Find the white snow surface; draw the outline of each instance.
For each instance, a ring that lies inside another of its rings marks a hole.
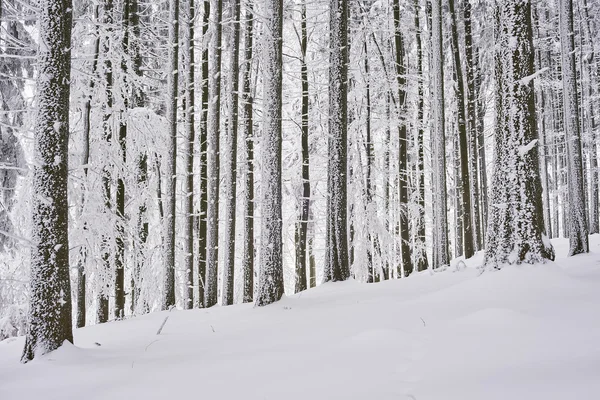
[[[221,399],[386,399],[501,400],[600,399],[600,235],[592,236],[591,254],[566,258],[568,240],[553,240],[559,259],[554,263],[507,267],[499,271],[482,271],[475,267],[482,262],[482,253],[464,263],[456,261],[446,271],[416,273],[408,279],[367,285],[352,281],[326,284],[263,308],[241,305],[203,310],[159,312],[132,319],[84,328],[75,331],[75,346],[68,344],[56,351],[25,365],[18,363],[24,343],[23,337],[0,342],[0,399],[169,399],[192,398]],[[160,335],[155,334],[167,315],[169,317]]]

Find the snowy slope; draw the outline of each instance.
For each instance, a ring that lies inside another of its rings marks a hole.
[[[368,285],[351,282],[324,285],[261,309],[246,305],[199,310],[156,313],[139,318],[76,330],[76,347],[68,345],[38,361],[23,365],[18,362],[24,339],[0,342],[0,399],[253,399],[380,399],[501,400],[600,399],[600,236],[591,240],[593,253],[565,260],[567,241],[554,241],[559,259],[556,264],[506,268],[502,271],[482,273],[474,267],[482,256],[469,263],[470,267],[415,275],[405,280]],[[166,316],[170,316],[160,336],[155,334]]]

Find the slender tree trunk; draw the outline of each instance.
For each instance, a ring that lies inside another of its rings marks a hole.
[[[244,43],[245,47],[244,56],[244,62],[242,84],[242,114],[243,127],[245,130],[245,145],[246,151],[245,200],[244,236],[243,259],[243,277],[244,281],[243,292],[243,303],[252,302],[254,297],[254,255],[255,251],[254,246],[254,148],[253,125],[253,100],[251,94],[251,80],[253,49],[253,24],[254,20],[253,11],[253,0],[247,0],[245,11],[245,36]]]
[[[144,264],[145,266],[146,249],[146,245],[149,229],[149,224],[146,217],[147,207],[146,202],[142,201],[137,210],[137,240],[134,242],[136,251],[136,256],[134,268],[132,276],[131,294],[132,298],[131,306],[133,315],[139,312],[147,312],[147,303],[139,306],[141,295],[141,275]],[[140,19],[139,15],[140,11],[138,0],[129,0],[131,9],[130,22],[133,39],[130,47],[132,60],[133,71],[138,79],[143,78],[142,65],[142,58],[140,50],[141,31],[140,28]],[[142,193],[147,190],[148,172],[148,156],[146,151],[142,150],[137,156],[136,165],[136,176],[138,192]],[[141,88],[134,88],[132,107],[145,107],[145,97]]]
[[[107,55],[104,62],[104,75],[106,95],[106,100],[103,106],[103,132],[107,150],[111,149],[112,145],[113,130],[111,117],[113,105],[113,81],[112,62],[110,58],[112,44],[113,22],[113,0],[105,0],[104,2],[102,22],[105,30],[102,42],[101,41],[103,54]],[[104,166],[102,173],[102,185],[104,201],[104,212],[108,222],[112,219],[110,215],[112,210],[111,177],[110,167],[108,164]],[[101,282],[98,299],[97,322],[102,323],[107,322],[109,317],[109,300],[108,296],[109,288],[105,277]],[[102,254],[103,266],[106,274],[109,275],[111,268],[111,257],[112,253],[108,235],[105,235],[102,239]]]
[[[227,239],[223,268],[224,272],[223,285],[223,305],[232,305],[234,300],[234,275],[235,253],[235,230],[236,220],[237,154],[238,116],[239,67],[240,18],[240,0],[231,0],[231,11],[233,26],[231,50],[231,59],[230,80],[231,84],[230,105],[230,121],[231,127],[229,139],[226,144],[227,154],[227,168],[225,176],[226,188],[226,203],[224,231],[223,236]]]
[[[177,110],[179,43],[179,0],[170,0],[169,15],[169,72],[167,76],[167,118],[169,125],[169,139],[167,143],[165,170],[166,185],[165,189],[166,195],[164,199],[165,207],[165,213],[164,224],[165,228],[164,247],[164,279],[163,286],[162,310],[166,310],[175,305],[175,241],[176,233],[175,229],[176,211],[176,185],[177,135]]]
[[[458,131],[460,155],[461,193],[463,240],[464,256],[467,259],[473,256],[475,249],[475,238],[473,234],[473,229],[471,201],[471,190],[469,168],[469,140],[467,128],[467,117],[465,114],[465,94],[466,92],[463,77],[458,35],[457,19],[454,4],[454,0],[448,0],[448,4],[451,18],[451,36],[453,59],[457,85],[456,95],[457,105]]]
[[[307,264],[307,243],[308,221],[310,210],[310,201],[311,193],[309,169],[310,162],[309,155],[309,97],[308,70],[306,60],[308,42],[306,8],[306,0],[302,0],[301,5],[301,31],[300,38],[301,60],[301,89],[302,93],[301,118],[301,123],[302,169],[302,195],[299,206],[299,220],[296,227],[296,279],[295,292],[306,290],[307,286],[306,276]]]
[[[256,302],[256,306],[264,306],[279,300],[284,295],[282,244],[282,171],[281,167],[282,137],[282,50],[283,0],[268,0],[265,5],[264,55],[265,59],[264,72],[264,130],[261,143],[262,161],[262,172],[261,233],[260,248],[261,266],[259,274],[259,286]]]
[[[209,91],[209,102],[208,163],[209,169],[208,194],[209,198],[207,220],[207,260],[205,290],[205,307],[212,307],[217,303],[218,259],[219,205],[220,169],[220,112],[221,90],[221,61],[222,51],[221,47],[222,37],[222,0],[214,0],[212,23],[212,67]]]
[[[596,58],[596,54],[594,50],[594,42],[588,10],[588,5],[587,0],[583,0],[582,9],[586,33],[587,44],[589,48],[589,53],[586,57],[586,62],[590,81],[587,87],[588,101],[588,109],[590,137],[590,200],[589,204],[590,212],[589,234],[600,233],[599,196],[598,167],[597,144],[597,139],[598,117],[595,112],[594,105],[598,102],[593,99],[598,92],[598,68],[600,68],[600,64]],[[595,63],[596,68],[593,68]]]
[[[484,123],[486,107],[485,96],[482,83],[483,79],[479,61],[479,49],[475,46],[473,57],[473,68],[475,72],[474,85],[476,108],[476,117],[477,121],[476,128],[476,142],[480,190],[481,230],[482,232],[481,237],[482,247],[486,246],[486,238],[488,215],[488,202],[487,171],[486,153],[484,135]]]
[[[406,278],[412,273],[413,269],[410,244],[410,228],[408,218],[408,160],[407,149],[408,145],[406,119],[407,115],[406,98],[406,75],[404,40],[401,33],[400,16],[400,4],[399,0],[394,0],[393,4],[394,22],[395,31],[394,35],[396,72],[398,88],[399,126],[399,183],[400,217],[400,242],[402,261],[401,267]],[[398,270],[398,276],[402,276],[402,271]]]
[[[479,179],[478,163],[477,140],[477,122],[476,109],[474,65],[473,60],[473,46],[471,16],[471,0],[464,0],[463,11],[465,46],[466,91],[466,105],[468,150],[469,170],[469,181],[471,186],[472,228],[474,242],[474,246],[476,251],[483,249],[481,222]]]
[[[37,57],[38,72],[36,105],[37,109],[34,132],[33,192],[32,201],[32,240],[36,245],[31,249],[30,300],[28,327],[22,359],[22,363],[57,349],[65,340],[73,343],[71,291],[69,273],[68,210],[68,156],[70,73],[72,6],[70,0],[46,0],[40,4],[38,16],[39,40],[45,45],[39,46]]]
[[[433,94],[432,108],[433,112],[432,153],[432,160],[434,180],[433,195],[434,228],[433,233],[434,240],[433,253],[433,267],[437,268],[449,264],[447,209],[446,171],[445,138],[444,93],[443,50],[441,0],[433,0],[431,4],[432,26],[432,66]]]
[[[562,68],[564,120],[566,139],[568,170],[569,222],[570,256],[582,253],[589,252],[587,217],[585,211],[585,199],[583,179],[582,151],[581,144],[577,81],[575,63],[573,21],[573,11],[572,0],[561,0],[560,17],[560,24]]]
[[[91,72],[91,78],[89,82],[89,90],[90,94],[86,98],[83,113],[83,139],[81,164],[83,165],[84,179],[86,186],[83,188],[81,197],[82,211],[85,206],[87,190],[89,157],[90,145],[90,136],[91,96],[95,86],[94,78],[96,77],[99,53],[100,41],[97,28],[96,31],[96,38],[94,41],[94,54]],[[86,322],[86,276],[85,267],[87,260],[87,247],[83,246],[81,250],[78,264],[77,297],[76,328],[84,327]],[[94,21],[99,21],[99,5],[94,6]],[[82,229],[87,230],[87,223]]]
[[[117,180],[116,203],[117,222],[115,243],[116,247],[115,264],[115,302],[114,315],[115,319],[120,319],[124,317],[125,305],[125,276],[124,271],[125,249],[125,185],[123,173],[120,173]],[[126,110],[129,106],[129,99],[124,96],[124,104],[125,112],[121,111],[120,115],[118,140],[120,156],[120,161],[123,167],[123,171],[126,164],[126,143],[127,131]],[[122,28],[123,32],[122,47],[124,53],[128,55],[130,50],[129,41],[129,22],[131,11],[131,5],[129,0],[124,0],[123,5]],[[121,62],[121,69],[124,76],[127,76],[127,65],[124,59]]]
[[[350,272],[348,256],[347,217],[347,124],[348,117],[347,102],[348,72],[348,40],[347,33],[348,7],[347,0],[332,0],[330,12],[330,43],[329,90],[329,132],[328,199],[328,220],[327,237],[328,257],[326,261],[326,273],[325,280],[338,281],[347,280],[350,276]]]
[[[374,217],[371,212],[373,209],[372,205],[373,201],[372,174],[374,152],[371,135],[371,104],[370,81],[369,55],[367,38],[366,36],[363,43],[365,76],[365,94],[366,98],[365,127],[366,138],[365,142],[366,164],[366,187],[365,212],[367,227],[367,269],[368,273],[367,282],[371,283],[375,281],[375,274],[373,263],[373,245],[372,228],[371,224]]]
[[[207,167],[208,145],[208,120],[209,98],[209,55],[208,34],[210,11],[210,0],[204,0],[203,5],[202,40],[203,44],[201,66],[201,106],[200,129],[200,194],[198,234],[198,302],[200,307],[206,307],[205,299],[206,279],[207,249],[208,183],[208,171]]]
[[[186,85],[187,89],[186,104],[187,108],[185,114],[186,119],[185,123],[186,135],[186,180],[185,184],[186,192],[183,201],[183,208],[185,213],[184,220],[184,230],[185,234],[183,251],[184,253],[184,263],[186,274],[186,301],[184,305],[184,309],[191,309],[194,305],[194,220],[194,167],[195,119],[195,45],[194,36],[195,32],[194,28],[195,20],[195,5],[194,0],[187,0],[187,11],[186,15],[187,29],[187,45],[184,49],[188,63],[187,64]]]
[[[425,190],[424,157],[424,118],[423,57],[420,19],[419,15],[420,11],[420,0],[414,0],[415,16],[416,45],[417,49],[417,75],[418,79],[417,84],[417,152],[417,179],[418,201],[419,209],[416,224],[417,237],[415,239],[414,258],[417,271],[422,271],[428,269],[428,261],[426,249],[425,220]]]

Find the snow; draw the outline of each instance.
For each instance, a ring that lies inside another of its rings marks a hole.
[[[567,258],[568,239],[553,240],[558,259],[556,263],[507,267],[497,272],[475,268],[484,260],[481,253],[468,260],[454,260],[452,266],[440,272],[414,273],[409,279],[364,285],[353,281],[330,283],[286,298],[270,306],[257,308],[248,304],[202,310],[159,312],[137,318],[75,330],[75,342],[25,365],[18,363],[24,338],[10,339],[0,342],[0,399],[96,399],[119,398],[144,399],[178,399],[187,396],[224,399],[416,399],[505,400],[600,399],[600,312],[600,235],[591,236],[591,254]],[[161,334],[155,334],[168,315]]]

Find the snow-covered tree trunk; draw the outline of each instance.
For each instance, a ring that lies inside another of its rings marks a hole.
[[[113,67],[111,57],[112,39],[113,41],[114,5],[113,0],[104,0],[103,7],[102,24],[104,31],[101,41],[101,50],[104,58],[102,74],[104,79],[105,91],[105,102],[102,107],[103,107],[102,123],[104,140],[106,145],[106,150],[112,148],[113,134],[113,128],[112,119],[114,99],[113,86],[114,82]],[[112,275],[112,265],[111,260],[113,255],[110,235],[105,233],[102,239],[102,258],[104,271],[100,276],[100,285],[97,303],[97,323],[104,323],[108,321],[109,315],[109,288],[108,277]],[[112,181],[110,160],[105,159],[101,161],[104,163],[102,173],[102,188],[104,200],[104,207],[103,212],[107,225],[111,226],[113,221],[112,214]]]
[[[478,163],[477,138],[477,125],[475,83],[475,73],[473,59],[472,16],[471,12],[472,8],[470,0],[463,0],[463,7],[464,34],[465,46],[465,53],[466,103],[467,131],[468,143],[469,177],[471,188],[471,195],[472,217],[474,245],[476,251],[482,250],[483,246],[481,223],[481,209],[480,207],[481,197],[487,194],[480,194]]]
[[[485,258],[484,264],[498,268],[503,264],[544,262],[555,257],[552,245],[544,236],[544,227],[542,197],[542,187],[539,172],[538,139],[534,97],[534,53],[530,1],[505,0],[496,3],[494,16],[495,28],[495,88],[496,108],[495,155]]]
[[[424,113],[423,60],[422,37],[420,18],[420,0],[414,0],[414,12],[415,34],[417,54],[417,76],[418,80],[417,85],[417,138],[416,142],[417,148],[417,178],[418,202],[419,208],[417,221],[415,222],[417,234],[415,238],[415,244],[413,250],[413,256],[417,271],[422,271],[428,269],[428,261],[426,249],[425,218],[425,189],[424,156]],[[389,199],[389,192],[385,197]],[[389,108],[389,99],[388,101],[388,110]]]
[[[441,0],[433,0],[431,4],[432,26],[432,51],[431,62],[433,87],[432,94],[433,129],[432,134],[432,161],[433,185],[432,189],[433,197],[433,218],[434,222],[433,233],[434,244],[433,249],[433,269],[449,264],[447,208],[446,171],[445,136],[444,91],[443,48]]]
[[[451,18],[451,36],[452,50],[456,83],[457,120],[458,128],[458,142],[460,158],[460,178],[461,212],[463,236],[462,234],[464,255],[467,259],[473,256],[475,248],[473,230],[471,200],[471,190],[469,168],[470,163],[468,151],[470,138],[468,137],[467,122],[467,117],[465,113],[465,107],[466,93],[463,76],[463,71],[459,43],[456,11],[454,5],[454,0],[448,0],[448,4]]]
[[[332,0],[330,8],[329,45],[330,49],[329,82],[329,140],[328,148],[329,154],[328,169],[327,252],[325,271],[325,280],[338,281],[349,279],[350,273],[348,256],[347,217],[347,128],[348,117],[347,108],[348,74],[348,40],[347,33],[348,7],[347,0]]]
[[[124,317],[125,305],[125,244],[126,240],[125,233],[125,226],[126,222],[125,215],[125,180],[124,173],[126,162],[127,116],[127,109],[131,100],[124,96],[124,109],[120,113],[118,140],[118,148],[121,165],[121,171],[118,176],[117,182],[116,199],[116,230],[115,245],[116,249],[115,260],[115,298],[114,315],[115,319],[120,319]],[[121,26],[123,33],[121,47],[124,54],[129,54],[130,50],[129,26],[131,13],[131,7],[130,0],[123,0],[122,7],[122,17]],[[125,85],[127,85],[127,75],[128,71],[127,64],[124,58],[121,61],[121,71],[124,77]]]
[[[141,281],[142,271],[146,264],[145,259],[147,242],[149,230],[149,224],[147,214],[147,204],[143,200],[138,207],[136,219],[136,230],[137,236],[134,242],[135,254],[135,263],[132,275],[131,300],[132,313],[134,314],[147,311],[147,303],[142,303],[140,307],[141,289]],[[133,72],[138,80],[143,77],[142,66],[142,57],[140,49],[141,30],[140,15],[140,8],[138,0],[130,0],[131,13],[130,18],[130,23],[132,35],[132,42],[130,48]],[[136,164],[135,178],[137,190],[142,193],[147,192],[148,172],[148,155],[147,150],[143,149],[136,156]],[[133,107],[144,107],[146,97],[139,87],[133,94]]]
[[[306,61],[308,42],[306,0],[302,0],[300,5],[301,9],[300,22],[301,27],[299,41],[301,53],[301,89],[302,93],[301,114],[301,136],[302,158],[302,196],[299,202],[299,219],[296,225],[296,234],[295,238],[296,254],[296,277],[295,292],[306,290],[307,286],[306,276],[307,270],[307,244],[308,222],[310,211],[310,203],[311,191],[309,169],[310,158],[309,151],[309,93],[308,70]]]
[[[221,47],[222,37],[222,0],[214,0],[212,20],[211,54],[212,62],[209,69],[210,76],[209,81],[208,146],[208,185],[207,236],[207,252],[204,307],[211,307],[217,304],[218,262],[219,224],[219,197],[220,175],[220,113],[221,91],[221,65],[222,51]]]
[[[589,252],[587,215],[586,214],[581,141],[579,111],[579,104],[575,58],[573,22],[573,7],[572,0],[560,0],[560,28],[562,69],[564,120],[568,168],[568,208],[569,220],[568,224],[570,245],[569,256]]]
[[[169,68],[168,66],[167,82],[166,115],[169,126],[166,152],[165,173],[166,183],[164,201],[165,214],[164,219],[164,268],[163,295],[161,309],[165,310],[175,305],[175,258],[176,234],[175,230],[176,208],[176,185],[177,135],[177,108],[179,52],[179,0],[169,0],[169,16],[168,25],[169,29],[168,52]]]
[[[208,147],[208,120],[209,98],[209,50],[208,35],[210,11],[210,0],[204,0],[203,5],[202,34],[201,80],[201,104],[199,145],[200,149],[200,171],[199,175],[200,189],[198,234],[198,301],[200,308],[205,307],[206,270],[207,248],[207,224],[208,202],[208,171],[207,167]]]
[[[186,15],[187,31],[187,46],[183,49],[186,53],[187,64],[186,83],[186,108],[185,112],[186,146],[186,171],[185,194],[183,200],[183,208],[185,213],[184,220],[184,244],[183,248],[184,256],[184,262],[186,281],[186,297],[184,307],[186,309],[191,309],[194,305],[194,237],[193,233],[194,225],[194,167],[195,119],[195,54],[194,30],[195,18],[195,5],[194,0],[187,0],[187,11]]]
[[[81,165],[83,166],[84,180],[87,186],[88,170],[88,165],[90,161],[90,123],[92,95],[95,85],[95,79],[97,71],[100,42],[97,28],[96,30],[96,38],[93,46],[94,52],[91,71],[91,78],[89,81],[89,89],[90,93],[86,98],[83,110],[82,121],[83,119],[82,146]],[[87,260],[88,250],[86,246],[83,246],[80,251],[77,270],[78,271],[77,288],[76,328],[80,328],[86,325],[86,283],[87,279],[85,267]],[[88,187],[83,187],[81,196],[82,210],[85,206]],[[99,5],[94,6],[94,20],[98,22],[99,12]],[[87,224],[82,228],[87,231]]]
[[[263,91],[264,107],[264,128],[261,144],[262,172],[261,221],[260,254],[261,266],[259,274],[259,283],[256,301],[256,306],[264,306],[279,300],[284,295],[282,240],[282,123],[282,50],[283,0],[267,0],[265,5],[264,54],[263,77],[264,87]]]
[[[254,297],[254,255],[255,251],[254,246],[254,148],[253,125],[253,101],[251,93],[251,80],[253,49],[253,25],[254,21],[253,10],[253,0],[247,0],[245,7],[244,63],[242,83],[242,126],[245,131],[244,136],[246,155],[245,189],[244,206],[244,237],[243,252],[242,256],[243,260],[243,303],[252,302]]]
[[[229,99],[230,125],[229,137],[226,143],[226,166],[225,181],[226,199],[224,231],[223,235],[226,239],[226,247],[224,253],[223,301],[221,305],[232,305],[234,300],[234,275],[235,253],[236,200],[237,176],[237,152],[238,118],[239,64],[240,22],[240,0],[231,0],[232,36],[230,64],[230,77],[231,91]]]
[[[397,270],[398,276],[408,277],[412,273],[413,269],[410,244],[410,227],[408,219],[408,157],[407,150],[408,146],[407,135],[407,109],[405,51],[404,39],[402,35],[400,21],[400,4],[399,0],[393,0],[394,26],[395,67],[398,89],[398,97],[399,125],[398,129],[399,137],[399,157],[398,161],[399,175],[398,183],[399,187],[400,215],[400,243],[402,262],[401,267],[403,271]]]
[[[46,0],[41,2],[38,14],[39,44],[37,59],[38,74],[37,83],[37,112],[34,131],[34,147],[32,213],[32,235],[30,297],[28,327],[22,361],[26,362],[60,347],[65,340],[73,343],[68,231],[68,197],[67,192],[68,164],[69,113],[72,6],[70,0]]]

